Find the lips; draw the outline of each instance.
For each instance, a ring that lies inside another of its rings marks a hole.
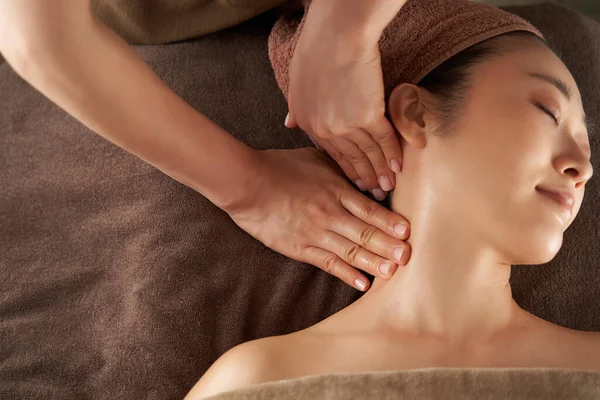
[[[567,190],[561,189],[556,189],[537,187],[536,189],[543,195],[553,200],[560,206],[569,213],[569,219],[572,214],[575,202],[575,199],[573,194]]]

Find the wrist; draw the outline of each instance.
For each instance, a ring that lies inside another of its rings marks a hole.
[[[260,151],[240,143],[241,145],[230,160],[229,167],[225,168],[226,174],[219,181],[218,186],[211,190],[212,195],[207,193],[205,196],[225,212],[231,215],[248,207],[252,202],[255,195],[259,188],[260,168]]]
[[[258,151],[237,139],[218,125],[183,102],[182,103],[184,113],[179,115],[180,126],[169,135],[160,135],[170,139],[155,148],[150,156],[147,150],[145,160],[176,180],[198,192],[218,207],[229,213],[247,201],[255,185],[259,167]]]
[[[312,19],[317,20],[317,22],[336,34],[344,37],[345,39],[350,38],[355,42],[369,46],[377,44],[383,31],[400,10],[407,0],[313,0],[310,5],[309,10]]]

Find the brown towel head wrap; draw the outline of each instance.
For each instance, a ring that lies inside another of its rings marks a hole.
[[[543,35],[532,25],[518,16],[501,10],[495,7],[466,0],[408,0],[384,31],[380,39],[379,44],[386,99],[396,86],[404,82],[416,84],[430,72],[445,61],[468,47],[498,35],[514,31],[528,31],[543,39]],[[282,17],[275,24],[269,38],[268,45],[269,55],[277,82],[287,100],[288,95],[289,69],[292,57],[304,24],[304,20]]]

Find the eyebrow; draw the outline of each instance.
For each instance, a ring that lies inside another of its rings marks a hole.
[[[529,73],[528,75],[531,77],[542,80],[555,86],[567,99],[567,100],[571,101],[572,95],[572,91],[566,83],[560,79],[552,76],[540,73]],[[591,124],[589,119],[584,112],[582,120],[587,132],[589,129]]]

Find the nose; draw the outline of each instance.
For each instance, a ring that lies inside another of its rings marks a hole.
[[[559,174],[568,176],[574,182],[574,189],[579,189],[593,176],[593,167],[590,161],[579,146],[575,144],[567,151],[562,152],[554,161],[554,167],[559,173]]]

